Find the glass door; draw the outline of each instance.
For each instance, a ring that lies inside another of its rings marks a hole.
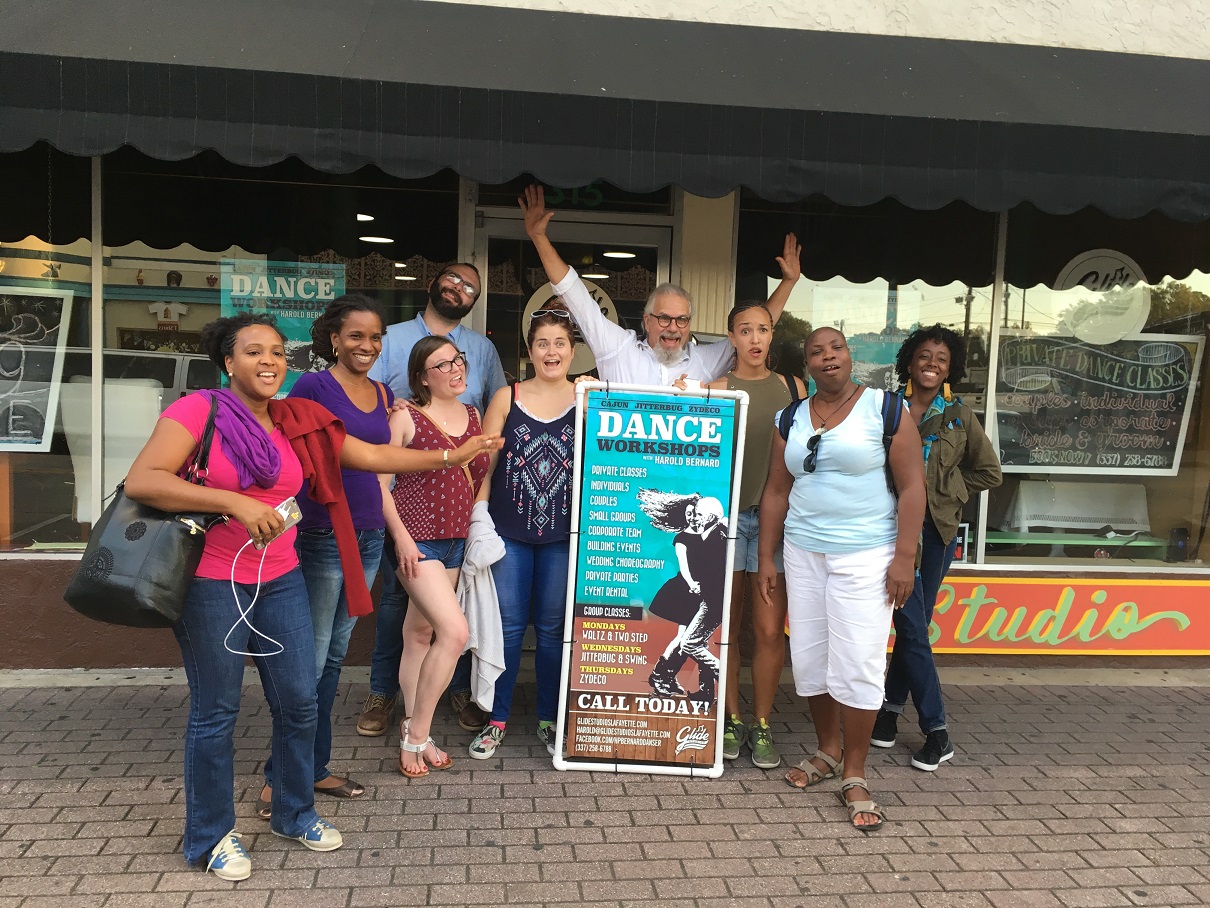
[[[672,228],[664,226],[556,221],[550,230],[557,250],[584,280],[605,315],[622,326],[641,332],[642,312],[647,297],[657,285],[668,280]],[[508,377],[523,380],[532,374],[524,339],[530,314],[554,296],[537,254],[518,218],[486,218],[476,232],[476,259],[484,273],[486,305],[477,306],[473,314],[476,330],[484,331],[495,343]],[[578,344],[571,370],[571,377],[593,371],[596,362],[584,344]]]

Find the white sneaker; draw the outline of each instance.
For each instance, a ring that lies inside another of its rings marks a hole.
[[[212,849],[206,870],[215,874],[218,878],[228,881],[243,881],[251,875],[251,861],[239,840],[241,836],[233,829]]]
[[[328,822],[322,819],[317,819],[309,829],[299,836],[291,836],[272,830],[274,835],[300,842],[310,849],[316,851],[323,852],[335,850],[342,846],[343,840],[340,832]]]

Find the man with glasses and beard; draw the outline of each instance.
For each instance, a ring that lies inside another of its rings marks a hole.
[[[545,208],[543,187],[528,186],[518,202],[524,214],[526,231],[535,247],[554,291],[570,311],[584,339],[596,359],[598,375],[602,380],[668,387],[683,378],[708,383],[727,373],[735,353],[729,338],[705,345],[690,344],[694,305],[686,289],[667,282],[656,287],[648,297],[642,318],[646,339],[639,339],[635,331],[621,328],[603,315],[579,276],[562,259],[547,237],[547,226],[554,213]],[[775,325],[800,274],[800,247],[793,233],[786,236],[783,254],[776,259],[784,276],[766,304]]]
[[[460,323],[478,300],[482,283],[476,266],[462,262],[447,266],[429,286],[427,307],[412,320],[391,325],[383,336],[381,355],[369,372],[369,378],[386,383],[400,400],[411,398],[407,369],[413,346],[426,335],[446,336],[466,358],[466,389],[458,399],[484,414],[494,394],[507,383],[499,354],[490,339]],[[396,575],[398,561],[393,544],[384,547],[381,565],[382,593],[377,614],[375,646],[371,664],[370,693],[358,719],[357,733],[374,738],[386,734],[398,696],[398,673],[402,650],[402,627],[408,599]],[[449,688],[450,706],[464,729],[478,732],[487,721],[486,715],[471,699],[471,655],[468,650],[459,661]]]

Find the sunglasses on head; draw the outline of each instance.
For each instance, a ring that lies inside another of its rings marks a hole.
[[[822,437],[822,433],[816,433],[809,437],[806,443],[806,447],[808,452],[803,462],[803,469],[807,474],[812,473],[816,470],[819,442]]]
[[[569,311],[562,309],[538,309],[530,314],[530,318],[533,319],[546,315],[551,315],[566,319],[570,319],[571,315]]]

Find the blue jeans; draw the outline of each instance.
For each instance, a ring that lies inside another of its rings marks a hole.
[[[184,783],[186,806],[184,853],[190,863],[206,858],[213,847],[236,826],[234,806],[234,729],[239,710],[245,658],[227,651],[223,640],[240,617],[229,580],[195,579],[189,590],[182,619],[174,626],[190,688],[190,708],[184,745]],[[253,656],[272,715],[272,757],[281,770],[272,794],[272,829],[292,837],[301,836],[318,818],[314,808],[313,757],[316,716],[314,639],[302,572],[296,569],[279,578],[262,584],[258,599],[246,618],[257,630],[281,644],[283,653]],[[229,639],[231,648],[256,653],[275,648],[241,624]],[[255,585],[236,584],[240,603],[246,609],[256,591]]]
[[[505,669],[496,681],[491,719],[498,722],[508,722],[520,662],[522,645],[527,626],[532,622],[536,633],[537,716],[540,721],[555,721],[557,711],[561,670],[569,556],[569,541],[531,544],[504,538],[506,555],[492,567],[499,601],[504,645]]]
[[[381,594],[376,617],[375,644],[371,659],[370,692],[390,699],[399,695],[398,673],[403,650],[402,629],[408,606],[408,595],[396,576],[398,561],[392,540],[387,536],[383,548],[380,571],[382,581]],[[471,690],[471,655],[468,650],[458,661],[448,690],[453,693]]]
[[[317,716],[314,751],[315,783],[329,777],[328,765],[331,755],[331,713],[349,640],[357,619],[348,615],[344,578],[335,537],[332,529],[312,529],[297,533],[296,546],[309,600],[314,637]],[[382,552],[384,532],[381,528],[357,531],[360,557],[367,586],[372,585]],[[266,785],[273,785],[273,761],[271,755],[264,767]]]
[[[922,531],[921,563],[913,592],[902,609],[895,611],[893,617],[896,635],[885,684],[885,709],[902,715],[909,692],[917,711],[920,729],[926,734],[947,727],[939,680],[929,639],[930,623],[940,586],[954,558],[956,539],[947,544],[942,540],[931,519],[926,517]]]

